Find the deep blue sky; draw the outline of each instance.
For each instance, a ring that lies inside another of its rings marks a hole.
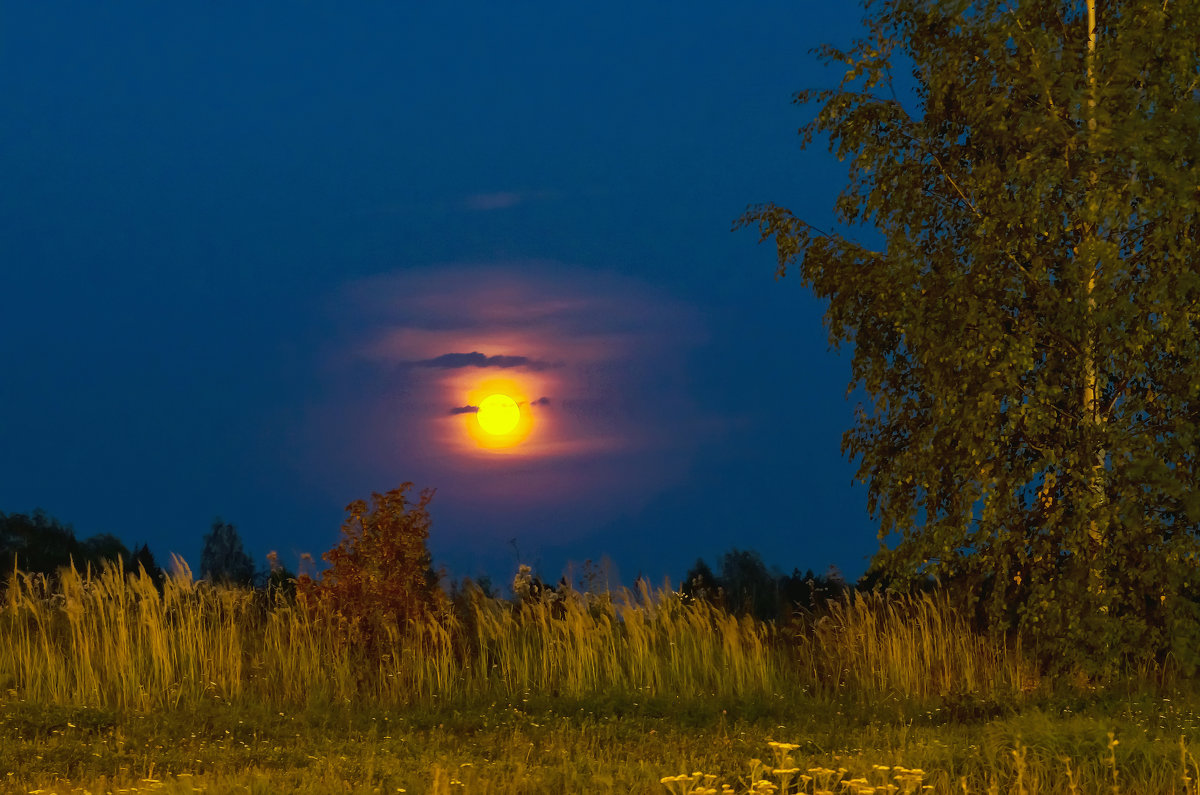
[[[293,568],[301,551],[319,555],[337,542],[346,503],[407,481],[436,488],[430,550],[453,573],[512,578],[515,552],[554,578],[566,562],[609,555],[626,582],[638,573],[677,581],[696,558],[748,547],[786,571],[835,565],[856,578],[878,544],[852,464],[838,450],[855,405],[845,399],[850,353],[829,351],[820,306],[795,280],[774,281],[774,248],[730,227],[749,203],[772,200],[826,224],[846,171],[820,146],[801,152],[796,130],[809,113],[790,104],[794,91],[837,81],[808,51],[821,42],[844,44],[859,33],[860,8],[852,4],[795,0],[752,3],[114,3],[0,2],[0,481],[0,512],[45,510],[87,536],[104,531],[198,563],[202,537],[217,514],[238,527],[259,566],[272,548]],[[468,450],[456,407],[470,379],[512,378],[543,404],[528,445],[501,455]],[[525,356],[523,366],[435,366],[439,355]]]

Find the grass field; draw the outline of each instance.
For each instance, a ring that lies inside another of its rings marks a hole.
[[[1195,793],[1200,772],[1189,749],[1200,746],[1200,702],[1178,678],[1147,671],[1103,688],[1041,679],[1018,646],[999,648],[973,633],[944,597],[851,596],[819,618],[777,626],[735,616],[667,590],[597,594],[566,592],[538,602],[515,604],[474,593],[425,622],[380,633],[374,649],[348,636],[338,615],[244,589],[209,587],[181,567],[164,585],[109,569],[91,577],[68,571],[57,583],[21,574],[10,579],[0,614],[0,788],[14,792],[453,792],[476,793],[631,792],[1004,792]]]

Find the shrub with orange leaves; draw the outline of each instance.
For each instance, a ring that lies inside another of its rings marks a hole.
[[[403,633],[411,621],[420,621],[431,615],[443,602],[426,544],[430,525],[428,506],[434,494],[434,489],[424,489],[415,503],[407,495],[413,484],[407,482],[384,494],[372,493],[370,507],[365,501],[357,500],[348,505],[340,544],[321,556],[330,565],[317,580],[306,576],[299,577],[299,586],[303,600],[311,604],[314,600],[334,614],[348,633],[348,640],[373,648],[385,624],[393,624]]]

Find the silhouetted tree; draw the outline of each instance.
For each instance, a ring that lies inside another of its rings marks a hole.
[[[267,598],[267,605],[276,599],[282,599],[289,602],[293,601],[296,593],[298,577],[280,562],[278,553],[273,550],[267,554],[268,570],[263,578],[262,585],[264,594]]]
[[[797,608],[810,613],[824,610],[828,600],[841,598],[850,589],[835,566],[822,575],[814,575],[811,569],[802,574],[796,568],[791,575],[780,574],[776,568],[768,568],[757,551],[734,548],[720,556],[720,576],[715,575],[704,559],[698,559],[685,576],[680,590],[687,599],[703,600],[725,609],[749,614],[760,620],[787,620]]]
[[[60,567],[69,566],[73,558],[79,559],[80,549],[72,528],[48,516],[39,508],[29,515],[18,513],[6,515],[0,512],[0,553],[3,565],[0,569],[0,577],[6,578],[13,571],[14,566],[24,572],[54,574]]]
[[[97,534],[81,542],[77,540],[72,528],[47,515],[43,510],[37,509],[31,514],[0,514],[0,581],[6,579],[15,566],[24,572],[55,575],[59,569],[73,565],[83,573],[89,566],[97,571],[105,560],[129,568],[131,556],[124,543],[111,534]]]
[[[241,538],[233,524],[225,522],[218,516],[213,522],[211,530],[204,536],[204,545],[201,557],[201,576],[209,581],[239,585],[252,585],[255,577],[255,567],[249,555],[245,552]]]
[[[681,587],[681,591],[687,598],[708,602],[713,605],[724,606],[724,599],[720,582],[706,562],[699,557],[684,577]]]
[[[779,578],[779,589],[780,597],[785,609],[802,609],[809,612],[821,612],[825,610],[829,601],[842,598],[850,589],[835,566],[830,568],[825,575],[816,575],[810,568],[802,574],[796,568],[791,575],[784,575]]]
[[[720,560],[720,582],[724,590],[726,604],[729,609],[737,612],[748,613],[761,620],[774,620],[778,615],[778,596],[776,579],[769,571],[757,551],[734,548],[723,554]]]
[[[147,544],[143,543],[140,547],[135,548],[133,552],[129,568],[132,573],[136,573],[140,567],[144,569],[149,576],[157,583],[161,584],[165,573],[157,563],[155,558]]]
[[[78,570],[83,571],[90,567],[94,572],[98,572],[105,561],[121,565],[127,573],[132,556],[125,544],[118,538],[112,534],[104,533],[91,536],[79,544],[79,555],[73,560]]]

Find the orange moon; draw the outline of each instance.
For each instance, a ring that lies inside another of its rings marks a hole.
[[[511,433],[517,426],[521,417],[521,410],[515,401],[508,395],[497,393],[488,396],[481,401],[478,407],[477,418],[480,425],[485,432],[494,435],[503,435]]]
[[[520,384],[509,378],[495,378],[477,384],[470,388],[467,397],[468,405],[476,407],[476,411],[465,414],[467,434],[478,448],[497,453],[512,452],[528,438],[533,429],[534,422],[528,398]]]

